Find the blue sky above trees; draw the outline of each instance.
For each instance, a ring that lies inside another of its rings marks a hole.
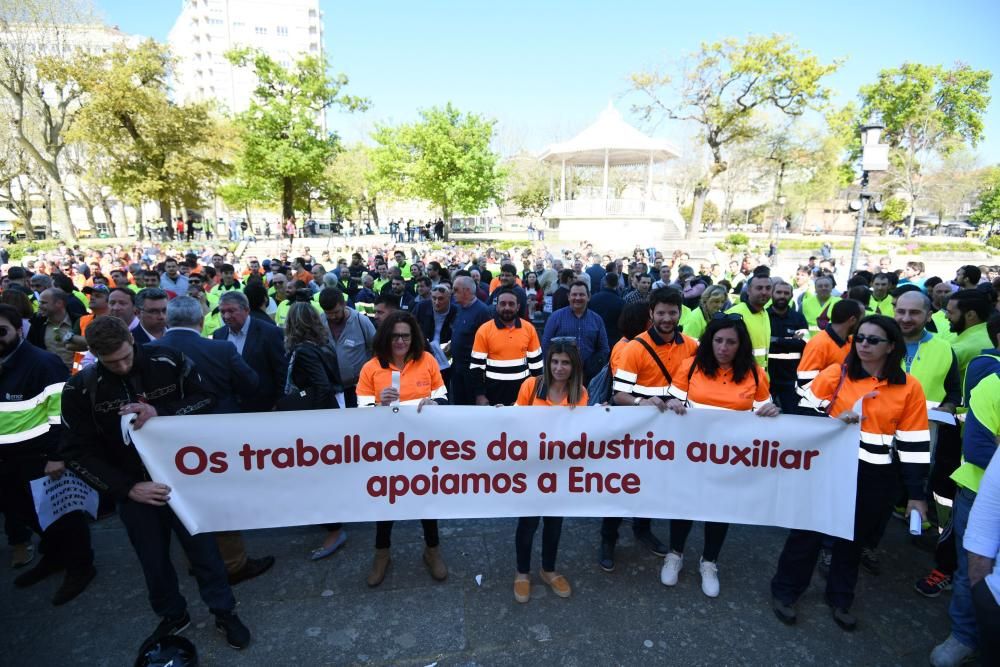
[[[499,120],[500,150],[541,149],[547,142],[567,138],[591,122],[610,100],[629,118],[628,74],[674,62],[704,41],[776,32],[790,35],[825,62],[845,57],[843,68],[828,79],[838,104],[855,99],[859,86],[874,81],[878,70],[910,61],[949,65],[959,61],[994,72],[991,104],[985,118],[985,139],[978,149],[982,164],[1000,163],[1000,42],[995,31],[1000,22],[1000,4],[994,0],[935,2],[929,0],[805,3],[798,1],[668,3],[664,2],[518,1],[501,2],[320,2],[325,15],[326,51],[333,70],[346,72],[351,80],[348,92],[372,99],[372,111],[351,116],[331,114],[331,127],[349,141],[366,136],[377,121],[404,122],[416,119],[418,109],[453,101],[459,109],[487,114]],[[94,0],[104,19],[125,31],[164,40],[179,11],[180,1]],[[664,124],[653,132],[681,144],[690,127]]]

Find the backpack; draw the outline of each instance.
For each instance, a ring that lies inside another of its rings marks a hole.
[[[587,386],[588,396],[588,406],[598,405],[609,402],[611,398],[613,379],[610,368],[610,363],[603,367],[601,371],[591,379]]]

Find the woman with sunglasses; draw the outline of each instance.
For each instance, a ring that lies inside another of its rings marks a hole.
[[[743,411],[752,411],[762,417],[775,417],[781,412],[771,400],[767,375],[755,360],[750,335],[740,315],[720,313],[713,315],[700,339],[698,348],[694,356],[682,362],[669,390],[671,397],[666,407],[680,415],[686,414],[687,407]],[[704,548],[700,563],[701,585],[704,594],[713,598],[719,595],[717,560],[729,527],[727,523],[705,522],[704,535]],[[692,520],[672,519],[670,534],[670,552],[666,555],[661,572],[661,582],[668,587],[676,585],[683,562],[683,549],[693,524]]]
[[[436,359],[425,348],[424,338],[417,321],[411,313],[404,311],[394,311],[385,317],[376,332],[372,343],[374,355],[361,369],[356,391],[359,408],[399,405],[416,405],[419,412],[425,406],[447,403],[447,394]],[[368,586],[375,587],[382,583],[390,563],[391,534],[394,521],[377,521],[376,526],[375,557],[367,580]],[[423,560],[435,580],[442,581],[447,578],[447,568],[440,553],[437,520],[421,520],[425,543]],[[394,375],[399,379],[393,383]]]
[[[896,496],[898,475],[891,450],[895,449],[908,498],[906,516],[916,509],[925,520],[927,509],[925,490],[930,458],[928,420],[925,396],[919,382],[900,367],[907,348],[900,329],[893,319],[878,314],[862,318],[844,365],[831,366],[822,371],[806,390],[803,405],[849,424],[861,422],[854,533],[854,541],[834,537],[831,562],[826,585],[826,602],[831,607],[834,620],[843,630],[852,631],[856,626],[856,619],[851,613],[862,550],[891,514]],[[783,622],[790,625],[796,622],[795,603],[808,587],[824,536],[812,531],[792,529],[786,541],[771,586],[774,613]],[[862,416],[853,411],[859,399],[862,403]]]
[[[522,383],[515,405],[520,406],[570,406],[587,405],[588,395],[583,383],[584,374],[582,361],[574,339],[565,340],[553,339],[545,355],[543,375],[539,377],[529,377]],[[542,517],[520,517],[517,525],[515,539],[517,570],[514,585],[514,596],[519,603],[529,602],[531,592],[530,573],[530,563],[534,535]],[[542,566],[540,577],[558,597],[567,598],[571,596],[571,587],[566,578],[554,570],[563,518],[545,516],[542,536]]]

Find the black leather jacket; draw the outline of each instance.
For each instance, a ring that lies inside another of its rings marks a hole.
[[[315,393],[316,404],[328,408],[338,408],[335,395],[343,390],[336,353],[329,345],[318,345],[305,341],[292,350],[295,357],[291,372],[292,384],[300,390],[312,389]]]
[[[172,348],[135,346],[133,366],[126,376],[118,376],[99,363],[95,363],[69,379],[63,387],[61,405],[64,428],[60,445],[60,454],[67,466],[94,488],[111,493],[123,500],[136,483],[150,479],[134,446],[123,441],[118,410],[127,403],[142,402],[152,405],[159,415],[186,415],[207,412],[215,400],[202,386],[200,378],[189,358]]]

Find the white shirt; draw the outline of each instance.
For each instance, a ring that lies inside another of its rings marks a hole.
[[[236,347],[238,352],[242,356],[250,324],[252,318],[248,316],[247,317],[240,331],[234,333],[231,328],[228,328],[227,333],[227,340],[233,343]]]

